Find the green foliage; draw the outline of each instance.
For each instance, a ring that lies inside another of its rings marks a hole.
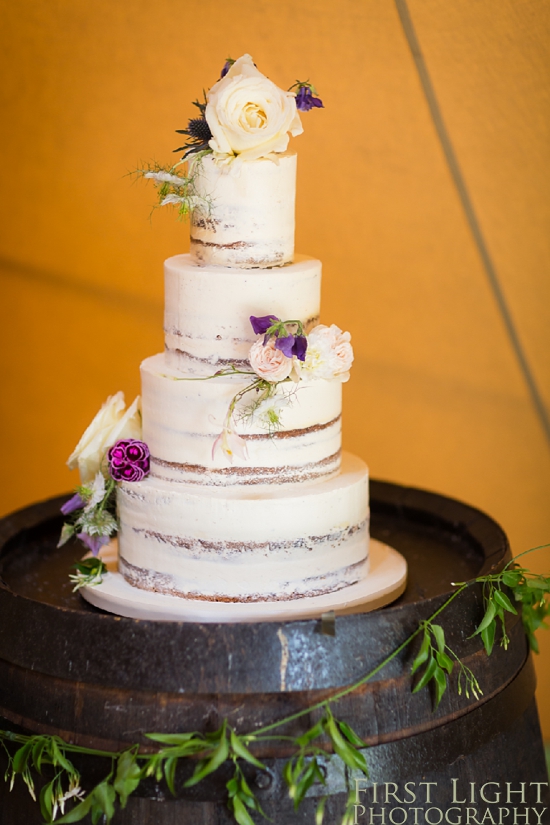
[[[505,619],[506,613],[517,614],[518,612],[511,599],[502,588],[508,588],[515,602],[521,603],[521,614],[522,622],[532,650],[538,653],[538,643],[534,633],[541,627],[547,627],[545,620],[550,611],[548,597],[550,590],[550,577],[532,573],[515,562],[510,562],[502,572],[477,580],[483,582],[484,586],[483,594],[485,611],[483,618],[473,635],[481,635],[488,656],[492,653],[499,623],[501,628],[500,643],[506,650],[510,642],[506,629]]]
[[[479,700],[482,691],[473,673],[447,644],[443,627],[434,620],[473,582],[459,584],[457,590],[397,648],[360,680],[334,694],[331,698],[249,734],[238,734],[224,721],[217,731],[206,733],[189,732],[173,734],[149,733],[147,738],[161,746],[155,754],[140,754],[137,745],[120,753],[104,752],[69,744],[55,736],[28,736],[0,730],[0,742],[9,756],[5,779],[10,781],[10,791],[18,776],[25,782],[32,798],[36,800],[33,771],[40,776],[47,765],[54,775],[43,787],[38,801],[44,822],[62,825],[80,821],[90,814],[93,825],[111,822],[118,806],[124,808],[143,777],[154,776],[157,781],[164,779],[171,792],[176,795],[176,771],[180,759],[195,758],[193,775],[185,781],[184,787],[192,787],[227,763],[233,762],[234,774],[227,783],[228,805],[238,825],[255,825],[252,814],[265,815],[242,770],[243,762],[263,771],[266,767],[251,751],[251,746],[267,739],[290,742],[295,751],[284,767],[283,777],[296,810],[314,784],[325,785],[324,766],[330,749],[350,771],[359,771],[368,777],[364,741],[346,722],[336,719],[331,709],[337,701],[370,680],[420,635],[420,647],[411,667],[411,676],[418,676],[413,693],[432,686],[436,708],[446,691],[453,671],[458,670],[457,691]],[[513,562],[499,573],[474,580],[483,585],[484,615],[473,634],[481,637],[488,656],[492,653],[499,624],[502,647],[509,645],[505,624],[506,613],[518,614],[514,602],[521,605],[521,617],[532,648],[537,650],[534,632],[542,626],[549,612],[550,577],[534,574]],[[68,757],[70,753],[89,754],[111,760],[108,775],[86,796],[80,786],[80,775]],[[268,732],[318,710],[321,716],[312,727],[299,737],[265,736]],[[91,559],[76,565],[79,576],[101,575],[101,560]],[[354,795],[351,791],[341,825],[351,825],[354,820]],[[317,806],[314,825],[323,825],[327,796],[323,795]],[[68,802],[73,806],[66,814],[65,807]]]
[[[93,586],[101,584],[104,575],[107,571],[107,567],[103,561],[98,557],[92,557],[81,560],[72,566],[77,570],[76,574],[69,574],[69,578],[74,585],[73,592],[77,591],[84,586]]]
[[[193,210],[200,209],[201,213],[208,215],[211,209],[211,201],[199,194],[196,187],[196,180],[200,170],[200,161],[203,156],[210,153],[210,149],[197,152],[187,174],[179,172],[183,160],[171,166],[164,166],[157,163],[148,164],[134,173],[142,178],[153,181],[157,188],[158,202],[154,208],[170,205],[176,207],[178,219],[186,218]]]

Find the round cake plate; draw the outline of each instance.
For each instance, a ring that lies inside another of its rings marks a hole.
[[[118,571],[117,558],[117,544],[116,539],[99,552],[109,571],[99,585],[82,587],[79,592],[91,604],[108,612],[127,617],[146,620],[198,622],[202,623],[276,621],[315,618],[320,618],[323,613],[333,611],[337,614],[368,612],[393,602],[405,590],[407,574],[407,564],[403,556],[394,549],[374,539],[370,540],[370,564],[368,573],[361,581],[332,593],[318,596],[289,600],[258,602],[219,602],[179,597],[138,589],[130,585]]]

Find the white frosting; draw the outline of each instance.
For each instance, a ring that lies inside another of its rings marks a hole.
[[[294,241],[296,172],[296,153],[283,153],[271,159],[264,158],[240,164],[226,165],[217,163],[211,154],[191,162],[191,173],[194,177],[196,193],[205,203],[193,211],[191,223],[191,257],[197,264],[248,268],[280,266],[293,260]]]
[[[241,413],[254,399],[254,392],[244,396],[236,408],[237,431],[246,440],[247,458],[235,457],[232,465],[221,450],[212,455],[213,443],[222,430],[228,407],[234,395],[251,381],[245,376],[218,377],[207,380],[185,380],[179,371],[171,369],[164,353],[145,359],[141,366],[142,391],[143,439],[148,445],[152,456],[151,473],[157,477],[176,481],[211,485],[276,483],[325,478],[338,471],[340,465],[342,386],[338,381],[287,382],[280,384],[269,406],[283,400],[280,411],[282,427],[270,435],[259,410],[252,419],[242,418]]]
[[[151,476],[139,483],[121,483],[118,490],[120,567],[126,578],[137,587],[194,598],[243,601],[298,598],[302,596],[335,591],[364,577],[368,554],[368,469],[360,459],[346,453],[341,472],[336,478],[318,483],[262,488],[237,487],[207,489],[161,481]]]
[[[165,344],[170,364],[184,372],[199,375],[208,375],[229,362],[246,360],[250,347],[257,339],[249,321],[250,315],[261,316],[272,314],[284,320],[300,320],[309,328],[318,322],[320,309],[321,263],[314,259],[298,255],[296,263],[273,270],[251,271],[209,266],[199,267],[193,264],[189,255],[177,255],[165,261]]]

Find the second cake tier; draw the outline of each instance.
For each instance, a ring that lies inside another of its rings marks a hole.
[[[274,396],[250,414],[250,406],[258,399],[255,391],[245,394],[236,406],[234,416],[244,455],[235,454],[231,463],[222,450],[212,450],[216,440],[223,431],[228,408],[236,394],[250,384],[250,378],[238,375],[212,378],[205,380],[185,376],[170,366],[164,353],[147,358],[141,365],[143,437],[151,452],[151,476],[160,479],[212,486],[274,484],[325,479],[338,473],[341,459],[341,426],[342,386],[340,382],[320,380],[295,383],[290,380],[279,385]],[[279,425],[275,428],[270,422],[270,413],[273,409],[279,417]]]

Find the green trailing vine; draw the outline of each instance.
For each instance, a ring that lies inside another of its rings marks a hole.
[[[44,766],[49,766],[53,776],[41,789],[38,800],[44,822],[61,824],[79,822],[90,813],[93,825],[102,821],[111,822],[118,807],[124,808],[129,797],[146,777],[165,780],[170,792],[176,796],[176,770],[180,760],[194,758],[194,771],[182,786],[192,787],[227,763],[233,764],[233,774],[226,784],[228,806],[238,825],[257,825],[253,814],[266,817],[256,796],[246,780],[242,767],[246,763],[260,769],[266,768],[250,749],[264,742],[276,740],[292,745],[294,752],[284,766],[283,777],[296,810],[313,784],[326,784],[322,761],[327,758],[327,746],[350,770],[369,775],[364,741],[349,725],[334,715],[333,708],[338,701],[371,679],[417,638],[421,638],[420,647],[411,667],[414,694],[428,686],[433,690],[434,706],[438,706],[449,685],[449,676],[458,668],[457,691],[479,700],[482,690],[475,676],[446,642],[443,625],[435,621],[464,590],[476,582],[483,587],[484,616],[470,638],[479,635],[489,656],[497,640],[506,650],[510,642],[505,625],[506,613],[520,614],[532,650],[539,652],[535,634],[549,614],[550,576],[533,573],[512,560],[501,572],[477,578],[471,582],[458,583],[453,594],[400,645],[357,682],[338,691],[331,697],[251,733],[239,734],[225,720],[217,731],[206,733],[145,734],[149,739],[160,746],[154,754],[141,754],[137,744],[120,753],[91,749],[67,743],[57,736],[31,736],[0,730],[0,741],[9,757],[5,778],[12,788],[18,776],[36,801],[35,774],[41,777]],[[104,779],[85,795],[81,787],[81,775],[70,760],[71,754],[84,754],[104,758],[110,762],[110,769]],[[283,736],[275,733],[276,729],[314,711],[321,712],[318,721],[299,737]],[[321,797],[316,809],[315,825],[322,825],[327,795]],[[341,825],[353,823],[351,791]],[[65,813],[67,802],[73,807]]]

